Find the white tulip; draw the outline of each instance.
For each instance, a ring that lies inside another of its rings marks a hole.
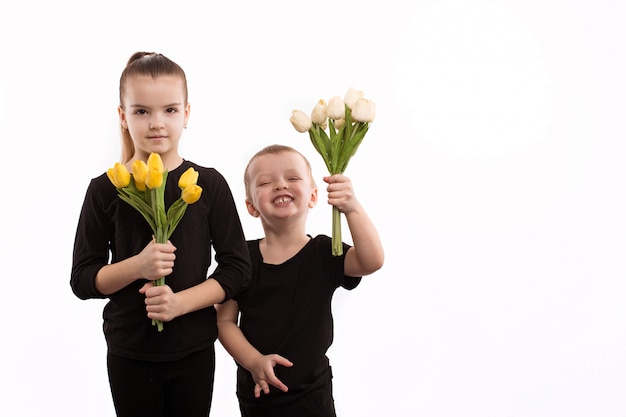
[[[328,117],[334,120],[338,120],[344,118],[345,114],[345,105],[343,100],[340,96],[335,96],[330,99],[327,107],[327,111]]]
[[[359,99],[363,98],[364,93],[362,92],[364,91],[357,90],[352,87],[347,91],[347,92],[344,99],[345,104],[348,108],[352,110]]]
[[[358,122],[369,123],[373,122],[375,114],[375,106],[374,102],[368,99],[360,98],[356,103],[352,111],[352,116],[353,120]]]
[[[326,123],[327,115],[327,106],[326,102],[322,99],[320,99],[313,109],[311,113],[311,119],[312,123],[319,125],[323,125]]]
[[[300,110],[292,110],[292,116],[290,117],[290,121],[296,130],[301,133],[304,133],[311,129],[312,125],[312,122],[310,118],[307,114]]]

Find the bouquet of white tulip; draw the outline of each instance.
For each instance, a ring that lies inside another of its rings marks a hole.
[[[375,116],[375,106],[374,102],[363,97],[363,92],[350,87],[343,100],[340,96],[332,97],[327,104],[322,98],[314,107],[310,116],[300,110],[293,110],[290,120],[295,129],[301,133],[308,132],[312,143],[317,151],[322,157],[330,174],[342,174],[346,169],[349,161],[356,152]],[[333,206],[332,227],[332,255],[339,256],[343,254],[343,247],[341,235],[341,219],[339,210]]]

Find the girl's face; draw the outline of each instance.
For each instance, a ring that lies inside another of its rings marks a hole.
[[[254,159],[248,169],[250,181],[249,188],[249,197],[246,202],[249,213],[255,217],[260,217],[263,222],[270,225],[274,219],[285,219],[295,217],[305,220],[308,209],[314,207],[317,200],[317,189],[313,181],[307,164],[299,154],[292,152],[282,152],[278,154],[264,154]]]
[[[147,76],[136,76],[129,79],[125,88],[125,94],[122,105],[118,110],[122,126],[128,130],[135,147],[135,154],[133,159],[141,159],[145,161],[152,152],[160,154],[166,166],[168,160],[178,160],[178,146],[180,137],[189,117],[190,107],[185,101],[183,80],[175,76],[161,76],[154,78]]]

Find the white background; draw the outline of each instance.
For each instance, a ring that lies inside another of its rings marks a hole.
[[[193,112],[179,150],[184,157],[219,170],[231,184],[248,238],[261,236],[260,225],[245,212],[241,176],[250,155],[268,143],[293,145],[310,157],[319,183],[326,170],[305,134],[298,134],[288,121],[292,109],[310,110],[318,99],[341,95],[352,85],[377,103],[377,118],[346,172],[382,236],[387,254],[385,266],[352,292],[340,291],[335,295],[335,342],[329,353],[334,370],[336,406],[340,416],[498,417],[626,416],[626,325],[625,302],[626,205],[625,190],[626,5],[618,0],[439,1],[371,0],[301,2],[244,0],[239,2],[155,1],[41,1],[4,2],[0,16],[0,128],[3,170],[0,330],[0,416],[113,416],[101,326],[102,300],[81,301],[71,293],[69,282],[74,232],[87,183],[117,161],[120,153],[117,113],[119,75],[133,51],[159,51],[179,63],[187,72]],[[237,416],[233,363],[218,344],[213,416]],[[330,233],[331,210],[323,201],[309,215],[309,234]]]

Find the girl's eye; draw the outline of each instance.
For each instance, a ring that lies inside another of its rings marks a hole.
[[[142,109],[137,109],[134,113],[140,115],[147,114],[146,110]]]
[[[169,108],[165,110],[167,111],[165,112],[170,113],[176,113],[178,110],[175,108]]]
[[[289,180],[292,181],[297,181],[301,179],[298,177],[290,177]]]

